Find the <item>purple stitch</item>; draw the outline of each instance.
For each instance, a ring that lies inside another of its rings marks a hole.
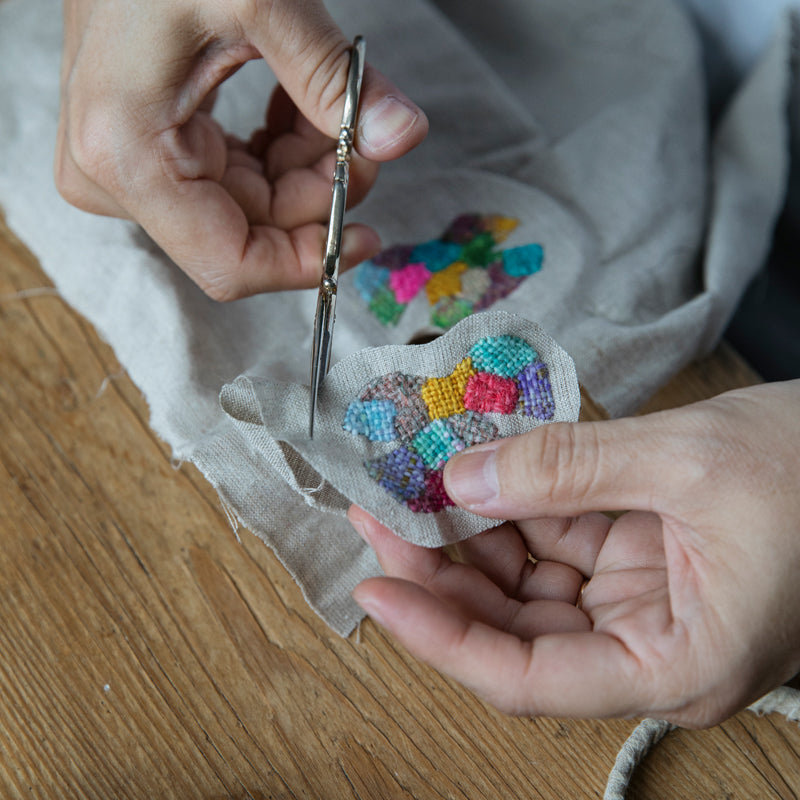
[[[400,501],[404,502],[421,494],[425,488],[425,466],[420,456],[409,448],[401,446],[380,459],[365,462],[366,470],[370,477],[377,481],[379,485]]]
[[[553,418],[555,411],[555,401],[553,397],[552,388],[549,378],[548,366],[541,360],[527,366],[520,374],[517,379],[520,387],[520,401],[517,412],[543,420],[548,420]]]
[[[474,310],[476,312],[484,310],[488,308],[498,301],[504,298],[513,292],[525,279],[524,277],[516,277],[508,275],[505,271],[501,260],[488,265],[487,270],[491,279],[491,284],[488,290],[478,301],[475,305]]]
[[[470,241],[479,233],[485,230],[482,216],[477,214],[462,214],[455,219],[448,227],[442,237],[442,241],[458,243],[462,245]]]
[[[411,255],[414,249],[414,245],[396,245],[380,252],[370,260],[376,265],[389,268],[391,270],[400,269],[411,261]]]

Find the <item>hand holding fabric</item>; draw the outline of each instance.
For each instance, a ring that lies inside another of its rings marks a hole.
[[[460,681],[503,710],[513,714],[591,717],[648,715],[691,727],[716,724],[800,671],[800,380],[739,390],[685,408],[624,420],[544,426],[522,436],[476,447],[452,458],[445,470],[445,486],[460,506],[490,518],[515,519],[459,544],[457,562],[440,550],[427,550],[407,544],[355,507],[349,514],[356,528],[373,545],[388,577],[365,580],[353,594],[362,607],[418,657]],[[596,510],[633,509],[614,520]]]
[[[133,219],[215,300],[229,300],[263,291],[311,287],[319,280],[335,153],[349,58],[349,43],[319,1],[265,0],[219,3],[208,0],[146,0],[132,4],[115,0],[65,0],[61,103],[55,170],[58,189],[73,205],[94,213]],[[379,162],[399,157],[421,141],[428,129],[425,115],[377,71],[366,66],[351,174],[350,202],[358,202],[374,182]],[[280,82],[267,110],[265,127],[246,143],[227,135],[211,115],[216,88],[248,60],[264,58]],[[343,269],[359,262],[380,249],[377,234],[363,225],[348,226],[342,242]]]

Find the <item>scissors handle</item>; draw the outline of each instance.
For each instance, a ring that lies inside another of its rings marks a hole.
[[[351,50],[350,61],[345,92],[345,99],[336,152],[331,208],[323,266],[323,273],[319,289],[314,327],[314,338],[312,348],[311,400],[309,420],[309,438],[313,438],[314,422],[320,388],[330,365],[331,352],[343,226],[349,175],[349,166],[352,150],[364,67],[365,41],[361,36],[356,36]]]
[[[363,37],[357,36],[353,43],[346,85],[344,106],[336,153],[336,162],[334,172],[332,200],[324,262],[323,283],[328,279],[337,282],[341,246],[341,242],[349,177],[349,166],[353,143],[364,66],[365,44]]]

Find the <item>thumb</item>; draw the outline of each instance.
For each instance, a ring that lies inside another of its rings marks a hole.
[[[453,457],[444,470],[444,485],[450,497],[460,506],[487,517],[513,519],[576,515],[591,511],[633,509],[659,511],[663,509],[662,498],[674,500],[690,488],[692,470],[686,469],[696,438],[674,411],[642,417],[600,422],[565,423],[544,425],[526,434],[471,448]]]
[[[350,43],[319,1],[273,0],[273,3],[256,3],[256,18],[250,30],[250,38],[302,114],[318,129],[332,138],[338,138],[350,57]],[[380,73],[367,65],[364,72],[355,142],[359,154],[373,161],[385,161],[399,157],[418,144],[427,133],[428,121],[421,109]]]

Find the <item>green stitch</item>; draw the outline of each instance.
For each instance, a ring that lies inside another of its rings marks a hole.
[[[498,255],[495,249],[495,243],[493,235],[487,231],[476,236],[469,242],[464,245],[462,249],[460,258],[470,266],[476,266],[485,267],[497,259]]]
[[[369,304],[369,309],[383,325],[392,326],[396,325],[406,306],[397,302],[393,292],[390,288],[384,286],[377,290]]]
[[[448,328],[454,325],[471,314],[473,310],[473,304],[461,299],[447,297],[442,299],[432,308],[431,319],[432,323],[441,328]]]

